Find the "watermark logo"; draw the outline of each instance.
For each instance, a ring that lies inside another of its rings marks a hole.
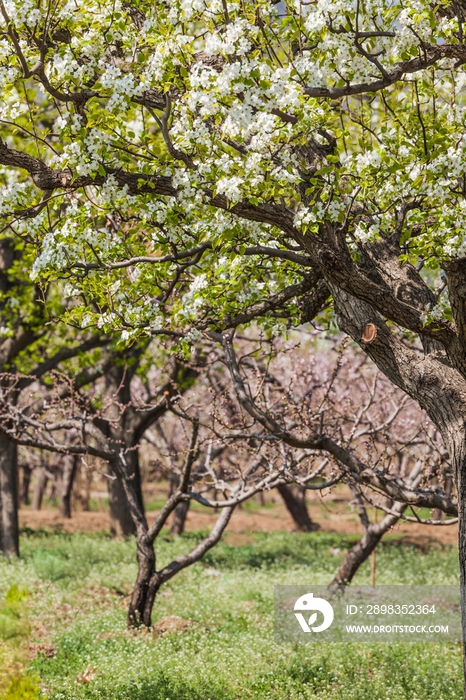
[[[318,633],[328,629],[332,623],[334,618],[334,611],[331,604],[325,599],[318,597],[314,597],[314,593],[307,593],[298,598],[294,606],[295,616],[303,632],[308,633],[312,631]],[[324,620],[319,626],[313,626],[318,618],[318,612],[322,613]],[[302,612],[312,612],[307,622]]]
[[[462,639],[460,587],[452,585],[423,585],[355,586],[347,587],[343,595],[333,596],[325,585],[306,585],[293,586],[275,586],[274,638],[279,642],[294,642],[320,645],[325,642],[381,642],[394,643],[398,641],[409,642],[456,642]]]

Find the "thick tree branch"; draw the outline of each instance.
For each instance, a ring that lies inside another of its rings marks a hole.
[[[392,70],[382,75],[380,79],[374,81],[344,86],[331,88],[305,86],[304,93],[311,97],[319,97],[335,99],[341,98],[346,96],[377,92],[386,88],[403,79],[403,75],[416,73],[426,69],[446,58],[454,59],[461,64],[466,62],[466,46],[459,44],[439,44],[428,48],[420,47],[420,55],[415,58],[396,64]]]
[[[239,325],[247,323],[258,317],[281,307],[293,298],[298,298],[305,294],[309,294],[316,289],[315,299],[322,299],[323,294],[321,290],[323,285],[320,275],[316,270],[306,275],[303,281],[295,285],[291,285],[280,292],[259,303],[253,305],[249,307],[242,312],[233,316],[228,316],[223,319],[220,325],[224,328],[235,328]],[[329,296],[327,292],[326,298]],[[320,285],[318,290],[316,288]]]

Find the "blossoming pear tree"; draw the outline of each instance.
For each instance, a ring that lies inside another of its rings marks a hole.
[[[420,403],[442,434],[457,475],[461,581],[466,584],[466,239],[466,188],[464,4],[418,0],[297,0],[293,2],[204,0],[110,2],[93,0],[79,6],[68,2],[1,0],[0,79],[2,94],[0,113],[1,216],[6,230],[39,246],[32,273],[43,283],[54,277],[67,277],[66,294],[74,300],[68,319],[84,328],[96,325],[130,340],[141,334],[173,335],[187,351],[202,333],[220,331],[255,319],[277,334],[288,324],[311,320],[322,310],[356,341],[391,381]]]

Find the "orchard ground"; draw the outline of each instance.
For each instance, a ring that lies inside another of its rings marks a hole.
[[[20,525],[30,530],[45,529],[60,532],[105,532],[109,529],[107,493],[98,490],[91,492],[90,511],[81,511],[75,503],[72,519],[64,519],[59,513],[57,500],[45,499],[45,507],[39,511],[33,511],[29,507],[20,509]],[[292,519],[277,492],[263,494],[263,500],[259,500],[259,496],[246,502],[234,512],[225,536],[227,542],[231,544],[249,544],[254,532],[274,532],[279,531],[292,532],[296,529]],[[362,531],[357,514],[351,507],[352,495],[348,487],[342,484],[333,488],[331,493],[322,495],[317,491],[308,491],[306,498],[311,519],[325,532],[348,535],[360,535]],[[387,536],[386,540],[393,538],[425,547],[432,543],[457,545],[457,525],[443,526],[432,526],[400,521]],[[193,502],[187,517],[186,530],[191,531],[203,530],[212,526],[217,517],[217,513]],[[146,508],[150,522],[167,498],[168,486],[162,481],[151,487],[145,483],[144,489]],[[418,512],[418,517],[429,517],[428,511]]]
[[[23,509],[22,560],[11,563],[0,559],[0,596],[14,584],[26,588],[31,627],[29,673],[37,678],[44,697],[53,700],[95,699],[116,700],[231,700],[247,698],[287,700],[457,700],[462,694],[461,649],[459,645],[416,644],[300,645],[275,644],[273,636],[273,585],[278,584],[328,584],[347,549],[357,540],[359,529],[357,516],[348,511],[348,494],[342,489],[324,501],[309,498],[311,515],[321,526],[321,532],[305,534],[296,532],[278,497],[267,493],[264,507],[253,501],[236,514],[224,539],[199,563],[178,575],[161,590],[154,608],[154,631],[127,631],[125,618],[129,593],[136,574],[135,541],[110,539],[104,510],[77,514],[70,522],[62,521],[50,503],[38,513]],[[377,550],[377,583],[384,584],[458,583],[458,570],[455,527],[403,526],[395,529]],[[212,516],[195,507],[189,515],[187,534],[180,538],[161,537],[157,547],[160,564],[193,546]],[[368,561],[357,574],[356,583],[369,583],[370,565]],[[104,504],[96,498],[93,507],[104,509]]]

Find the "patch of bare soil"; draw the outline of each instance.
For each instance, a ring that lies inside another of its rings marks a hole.
[[[44,654],[46,658],[53,658],[56,654],[56,649],[49,644],[41,642],[29,642],[29,657],[32,661],[40,653]]]
[[[160,620],[153,625],[153,631],[156,636],[164,634],[170,634],[183,632],[196,626],[196,622],[192,620],[187,619],[177,616],[169,616]]]
[[[106,512],[76,511],[71,519],[66,519],[62,517],[58,510],[49,508],[38,511],[33,511],[23,507],[19,512],[20,527],[35,530],[42,529],[55,531],[72,532],[90,532],[109,531],[109,517]]]

